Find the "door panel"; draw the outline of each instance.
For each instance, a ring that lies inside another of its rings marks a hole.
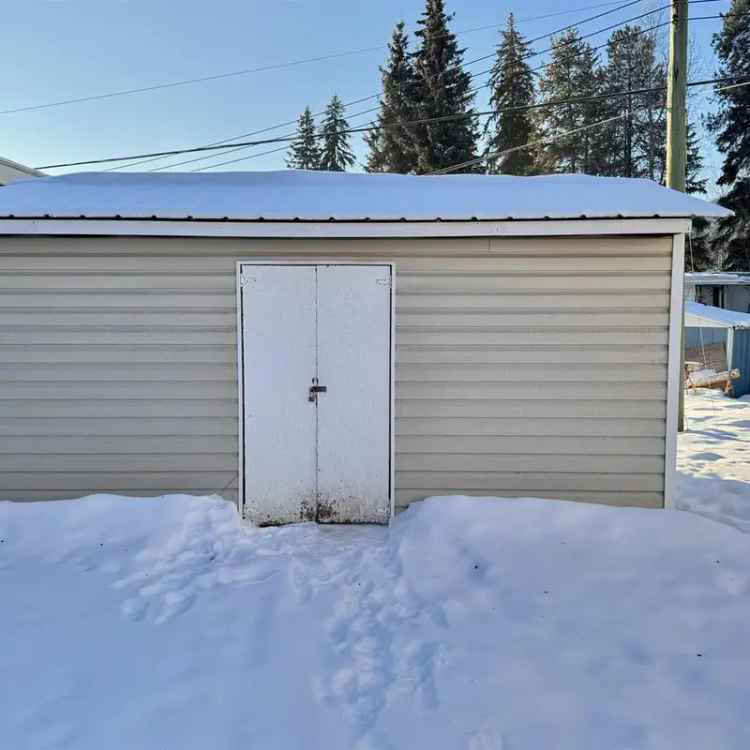
[[[271,266],[249,265],[242,268],[242,305],[244,457],[245,507],[247,516],[257,524],[284,523],[314,519],[316,514],[315,405],[308,400],[309,389],[316,370],[315,298],[316,272],[315,266]]]
[[[390,514],[390,403],[391,266],[321,265],[318,269],[318,376],[320,384],[328,389],[318,397],[318,520],[328,522],[386,522]]]

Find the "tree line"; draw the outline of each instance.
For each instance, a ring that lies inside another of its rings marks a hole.
[[[726,86],[718,85],[715,92],[718,99],[718,109],[707,118],[707,125],[723,158],[722,169],[717,184],[724,191],[719,203],[735,212],[733,217],[719,220],[710,232],[704,259],[705,266],[730,271],[750,271],[750,86]],[[750,81],[750,0],[733,0],[730,12],[724,19],[722,29],[714,38],[713,45],[719,61],[718,77]]]
[[[426,8],[418,20],[413,47],[402,21],[395,26],[381,71],[382,89],[375,126],[366,135],[366,171],[417,174],[441,172],[529,175],[558,172],[645,178],[664,183],[666,168],[666,101],[667,67],[651,29],[628,24],[612,31],[602,55],[573,27],[552,39],[547,64],[534,66],[536,53],[518,29],[510,13],[493,56],[488,83],[482,84],[464,68],[464,52],[450,26],[453,16],[446,12],[443,0],[426,0]],[[736,216],[715,226],[698,223],[693,250],[694,266],[750,270],[750,86],[724,90],[717,84],[718,110],[704,120],[725,160],[718,184],[726,192],[720,202],[736,211]],[[286,163],[293,168],[343,171],[355,164],[344,105],[335,95],[326,109],[319,130],[308,106],[300,117]],[[732,6],[713,42],[720,64],[716,77],[750,77],[750,0],[732,0]],[[707,186],[696,123],[691,121],[688,130],[687,192],[703,192]],[[475,96],[484,87],[488,88],[490,115],[476,115]],[[565,102],[547,107],[545,102]]]

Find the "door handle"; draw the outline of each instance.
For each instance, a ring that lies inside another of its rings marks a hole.
[[[309,402],[316,402],[318,393],[323,393],[327,392],[327,386],[315,385],[309,387]]]

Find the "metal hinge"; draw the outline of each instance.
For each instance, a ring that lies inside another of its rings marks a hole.
[[[390,287],[392,286],[392,281],[390,276],[388,277],[376,279],[376,283],[379,285]]]

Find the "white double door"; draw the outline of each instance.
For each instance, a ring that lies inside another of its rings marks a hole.
[[[388,265],[266,265],[246,263],[240,267],[243,448],[244,513],[258,524],[277,524],[308,520],[336,523],[385,523],[391,512],[391,318],[392,268]]]

